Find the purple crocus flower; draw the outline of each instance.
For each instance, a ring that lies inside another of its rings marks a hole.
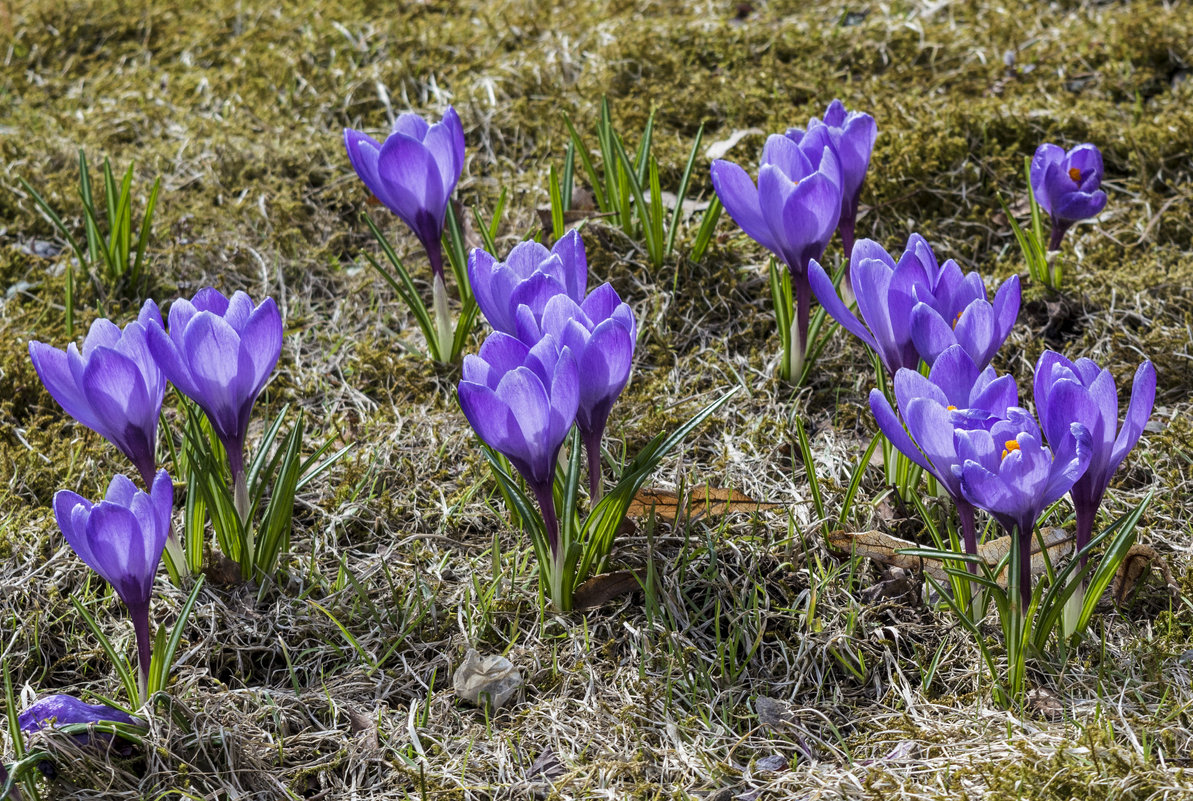
[[[144,695],[149,670],[152,639],[150,635],[149,606],[154,579],[170,529],[173,500],[173,484],[165,470],[159,470],[149,493],[138,490],[129,478],[117,474],[111,481],[104,500],[93,504],[70,490],[60,490],[54,495],[53,508],[57,523],[67,541],[83,561],[109,583],[129,610],[138,642],[141,688]]]
[[[796,308],[792,354],[799,363],[792,371],[792,376],[798,379],[806,348],[811,294],[808,285],[808,264],[821,257],[840,219],[842,200],[842,169],[826,126],[818,126],[805,134],[798,143],[782,135],[771,135],[764,146],[756,186],[744,169],[729,161],[717,160],[710,166],[713,185],[724,207],[746,234],[771,251],[786,264],[791,275]]]
[[[546,334],[533,347],[501,331],[488,335],[478,354],[465,356],[463,377],[458,387],[459,402],[470,424],[485,443],[506,456],[523,477],[539,502],[553,556],[557,556],[559,533],[552,492],[555,469],[560,449],[575,420],[580,397],[579,378],[576,359],[569,348],[561,346],[553,335]]]
[[[528,241],[516,245],[510,252],[505,262],[499,262],[483,249],[477,248],[470,253],[468,261],[469,281],[479,308],[494,329],[512,335],[518,335],[517,311],[524,304],[539,320],[548,301],[556,295],[564,295],[578,305],[584,301],[587,283],[587,264],[584,243],[574,228],[560,238],[550,250],[540,243]]]
[[[1067,152],[1056,144],[1044,143],[1037,148],[1030,165],[1030,177],[1033,193],[1038,204],[1050,215],[1052,223],[1049,250],[1058,250],[1065,231],[1077,221],[1095,216],[1101,212],[1107,201],[1107,196],[1100,186],[1104,171],[1101,153],[1095,145],[1089,143],[1081,144]]]
[[[155,453],[156,435],[166,382],[147,345],[148,331],[162,327],[160,312],[152,300],[146,300],[136,320],[122,330],[107,319],[96,319],[86,336],[81,353],[73,342],[63,351],[37,341],[29,342],[29,352],[36,372],[51,395],[67,413],[111,442],[131,460],[147,487],[152,482],[156,466]]]
[[[1053,351],[1045,351],[1037,362],[1034,383],[1035,403],[1047,441],[1055,448],[1070,447],[1065,444],[1071,436],[1071,423],[1080,423],[1088,430],[1091,440],[1091,456],[1088,468],[1071,490],[1076,519],[1076,548],[1079,552],[1091,539],[1097,512],[1106,489],[1117,468],[1139,439],[1153,408],[1156,385],[1156,371],[1150,360],[1143,362],[1136,371],[1125,419],[1120,429],[1118,422],[1118,397],[1113,375],[1088,358],[1079,359],[1076,363]]]
[[[1011,330],[1019,308],[1019,282],[1014,275],[998,289],[993,305],[987,301],[984,282],[976,272],[964,274],[952,258],[940,265],[925,238],[913,233],[897,263],[878,243],[868,239],[858,240],[851,258],[860,322],[838,295],[827,272],[815,261],[809,266],[809,284],[826,313],[873,350],[891,376],[901,368],[916,369],[921,358],[930,365],[947,346],[961,343],[980,369],[985,367]]]
[[[348,156],[357,174],[376,198],[409,226],[425,249],[436,277],[441,281],[443,276],[441,240],[447,206],[461,174],[464,162],[465,146],[462,124],[453,107],[449,107],[442,120],[432,125],[415,113],[404,113],[397,118],[391,133],[382,144],[362,132],[345,128],[344,141]]]
[[[829,105],[822,120],[814,118],[809,121],[808,131],[821,127],[825,128],[840,162],[842,177],[842,197],[840,218],[838,228],[841,235],[844,252],[847,259],[851,256],[860,194],[866,176],[877,134],[876,124],[872,116],[863,112],[847,111],[840,99],[834,99]],[[790,128],[785,135],[798,144],[807,135],[804,129]]]
[[[1026,609],[1031,600],[1031,544],[1036,522],[1042,510],[1065,494],[1086,470],[1091,458],[1090,432],[1083,424],[1075,422],[1070,424],[1071,437],[1065,438],[1054,454],[1046,447],[1034,417],[1022,408],[1015,407],[1007,410],[1007,419],[996,421],[990,428],[956,429],[958,463],[952,467],[953,474],[959,479],[961,494],[972,504],[989,512],[1016,541],[1020,558],[1021,611]],[[1071,410],[1057,409],[1058,414],[1072,418]]]
[[[902,368],[896,373],[894,384],[896,400],[902,419],[895,412],[886,396],[878,388],[870,392],[870,406],[880,429],[893,446],[937,479],[952,499],[957,509],[966,553],[976,554],[978,549],[974,508],[961,491],[960,480],[953,472],[953,468],[961,464],[954,429],[990,428],[1018,403],[1017,388],[1011,375],[997,376],[992,366],[981,371],[962,346],[954,345],[941,353],[932,366],[927,377],[912,369]]]
[[[122,723],[132,725],[143,725],[141,721],[122,711],[102,704],[90,704],[68,694],[54,694],[41,697],[18,715],[18,723],[22,733],[31,734],[47,727],[104,722]],[[78,735],[83,739],[87,735]]]
[[[579,379],[579,397],[576,420],[588,459],[590,497],[595,501],[601,494],[600,445],[612,406],[628,382],[632,363],[637,330],[635,317],[629,305],[623,302],[610,284],[606,283],[594,290],[578,305],[566,294],[557,294],[548,300],[539,321],[528,306],[518,306],[519,335],[523,342],[538,342],[545,334],[553,337],[560,347],[570,350],[576,361]]]
[[[255,307],[247,294],[237,291],[230,300],[213,287],[198,291],[192,300],[178,299],[171,306],[168,313],[169,333],[158,327],[150,329],[149,348],[168,380],[203,409],[226,451],[237,494],[237,508],[243,517],[247,512],[247,489],[244,485],[244,448],[250,415],[256,398],[266,383],[279,357],[282,339],[282,321],[276,303],[270,297]]]

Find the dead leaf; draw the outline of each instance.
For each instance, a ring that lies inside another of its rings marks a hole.
[[[594,209],[587,210],[579,209],[570,209],[563,212],[563,220],[565,228],[569,227],[584,220],[612,216],[612,213],[602,213]],[[553,233],[552,211],[550,207],[541,207],[536,209],[544,235],[549,236]]]
[[[765,133],[761,128],[749,128],[745,129],[734,130],[727,139],[717,141],[710,144],[705,151],[705,156],[712,161],[723,157],[739,142],[744,138],[751,135],[761,135]]]
[[[616,598],[633,592],[642,587],[647,578],[645,568],[636,571],[624,570],[596,575],[588,579],[575,589],[573,596],[573,607],[578,610],[599,607]]]
[[[1120,566],[1112,583],[1110,593],[1115,604],[1121,606],[1133,592],[1140,581],[1148,575],[1153,564],[1158,567],[1170,592],[1176,597],[1181,592],[1172,575],[1170,565],[1150,546],[1137,543],[1132,545]]]
[[[643,488],[636,493],[627,511],[627,516],[643,518],[653,510],[657,518],[669,522],[674,522],[686,514],[692,521],[704,516],[720,517],[732,512],[756,512],[781,508],[782,504],[758,501],[736,490],[703,484],[692,488],[687,494],[686,503],[682,503],[677,493],[659,488]]]
[[[873,530],[865,532],[853,532],[835,531],[829,534],[828,541],[830,546],[840,551],[854,552],[885,565],[924,573],[939,581],[945,581],[948,577],[940,560],[898,553],[902,550],[922,548],[918,544]],[[1055,564],[1073,551],[1072,537],[1059,528],[1044,529],[1044,538],[1048,548],[1048,558]],[[1008,552],[1012,542],[1009,537],[1002,537],[979,546],[979,555],[992,569]],[[1045,560],[1039,549],[1038,541],[1033,539],[1032,560],[1032,576],[1045,572]],[[1006,568],[998,576],[999,583],[1006,587]]]

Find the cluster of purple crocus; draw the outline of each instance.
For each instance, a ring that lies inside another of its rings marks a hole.
[[[154,579],[168,540],[178,541],[170,530],[175,488],[166,470],[157,468],[156,442],[167,381],[201,407],[226,452],[239,514],[249,513],[244,451],[251,409],[279,359],[282,336],[281,316],[272,298],[256,306],[242,291],[229,298],[210,287],[170,305],[167,331],[155,302],[146,300],[137,318],[122,330],[109,320],[99,319],[92,324],[81,349],[71,342],[64,351],[34,340],[28,348],[35,370],[50,394],[70,416],[110,441],[134,464],[143,486],[121,473],[112,478],[104,498],[94,503],[67,489],[54,494],[53,510],[62,534],[81,559],[110,585],[128,609],[137,639],[141,701],[145,701],[153,638],[150,628],[149,608]],[[54,696],[55,702],[45,707],[62,723],[77,722],[62,715],[89,706],[66,696]],[[37,708],[28,714],[31,726],[46,721]],[[122,720],[128,717],[113,710],[107,720]],[[180,547],[174,565],[183,565]]]
[[[469,255],[468,272],[478,305],[493,328],[476,355],[466,355],[458,391],[461,407],[473,428],[485,443],[505,456],[523,477],[539,504],[552,557],[559,558],[559,533],[552,488],[559,451],[574,424],[577,428],[587,456],[590,497],[594,502],[602,496],[601,442],[613,404],[629,380],[637,331],[636,316],[608,282],[588,292],[585,245],[574,229],[559,239],[551,249],[530,240],[514,247],[503,262],[478,247]]]

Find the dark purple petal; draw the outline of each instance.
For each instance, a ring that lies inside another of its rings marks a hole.
[[[111,722],[135,725],[142,725],[140,721],[126,713],[108,706],[97,704],[88,704],[75,697],[63,693],[41,697],[18,715],[18,723],[21,731],[29,734],[51,726],[63,726],[101,722]]]

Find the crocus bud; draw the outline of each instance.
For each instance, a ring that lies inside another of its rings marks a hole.
[[[520,243],[513,248],[504,262],[497,261],[494,256],[479,248],[472,250],[468,262],[469,281],[479,307],[494,330],[518,336],[517,313],[519,306],[526,306],[538,322],[548,301],[556,295],[564,295],[577,304],[584,301],[587,282],[587,264],[584,244],[577,231],[573,229],[560,238],[550,250],[539,243],[530,241]],[[532,346],[537,339],[527,341]]]

